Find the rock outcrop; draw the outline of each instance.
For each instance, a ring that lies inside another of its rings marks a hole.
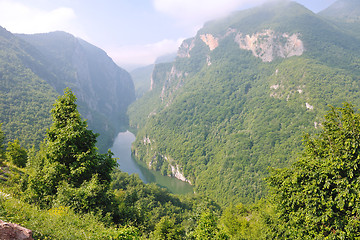
[[[183,41],[183,42],[179,48],[177,55],[178,57],[183,58],[190,58],[190,52],[195,46],[195,40],[193,37],[192,39],[188,39]]]
[[[209,47],[210,51],[212,51],[219,46],[219,43],[217,38],[216,38],[211,34],[203,34],[201,35],[200,36],[201,40]]]
[[[262,32],[244,36],[242,33],[238,33],[235,38],[235,42],[239,43],[239,48],[252,51],[253,55],[260,58],[265,62],[271,62],[277,57],[285,58],[293,56],[301,56],[304,51],[304,47],[303,42],[299,39],[299,35],[297,34],[290,35],[286,33],[277,33],[269,29]]]
[[[17,224],[4,222],[5,221],[0,220],[0,239],[3,240],[33,240],[32,233],[32,231],[21,226]]]
[[[178,57],[183,58],[191,58],[191,51],[195,46],[196,39],[199,38],[208,46],[210,51],[212,51],[220,45],[222,40],[228,37],[232,37],[234,41],[238,44],[241,49],[248,50],[252,52],[255,57],[261,58],[263,62],[272,62],[276,57],[285,58],[296,56],[301,56],[305,50],[303,42],[300,38],[300,34],[293,34],[277,32],[270,29],[267,29],[250,35],[248,34],[244,35],[240,30],[229,28],[227,32],[223,35],[215,36],[209,33],[201,34],[194,38],[185,40],[180,47],[178,53]],[[211,63],[208,56],[207,63],[210,67]]]

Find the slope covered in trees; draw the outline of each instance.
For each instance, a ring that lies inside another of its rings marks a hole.
[[[1,49],[0,54],[0,122],[4,124],[2,128],[7,138],[7,141],[19,138],[22,144],[29,146],[34,145],[38,146],[44,137],[45,131],[51,122],[49,113],[53,102],[56,97],[56,93],[52,87],[43,79],[34,73],[30,68],[43,68],[40,62],[34,60],[34,56],[40,56],[40,53],[34,48],[25,42],[19,39],[4,29],[0,28]]]
[[[329,111],[318,134],[313,136],[306,135],[305,146],[301,156],[288,168],[273,170],[271,175],[267,180],[270,185],[270,195],[253,205],[238,204],[222,209],[210,199],[201,195],[191,196],[175,196],[153,184],[145,184],[136,176],[127,174],[113,169],[115,162],[110,153],[101,155],[95,150],[96,135],[87,129],[85,121],[80,118],[73,93],[68,88],[63,96],[59,97],[52,111],[53,123],[40,151],[29,154],[29,161],[25,168],[19,168],[5,162],[12,160],[1,155],[0,170],[0,215],[2,220],[19,223],[33,231],[35,239],[170,239],[324,239],[355,239],[359,237],[358,220],[359,208],[358,193],[360,176],[358,174],[360,115],[349,105]],[[14,149],[9,145],[5,152],[7,157]],[[0,145],[3,140],[3,134],[0,130]]]
[[[171,239],[179,239],[192,238],[198,233],[197,224],[203,212],[210,212],[216,226],[215,214],[220,215],[220,207],[208,198],[191,196],[179,198],[160,188],[154,184],[146,185],[136,176],[130,176],[115,169],[116,163],[110,151],[106,154],[99,154],[95,146],[97,135],[87,128],[87,122],[82,120],[77,109],[76,98],[70,89],[66,89],[63,96],[59,97],[51,110],[53,122],[39,151],[29,152],[28,162],[18,167],[11,163],[12,159],[8,157],[14,151],[10,143],[6,150],[6,157],[1,156],[0,169],[0,217],[4,220],[10,219],[31,228],[40,239],[47,237],[61,239],[86,238],[91,235],[93,239],[137,239],[141,236],[145,238],[156,239],[172,236]],[[72,230],[64,233],[61,228],[70,228],[68,224],[82,231],[86,230],[84,236]],[[14,210],[21,204],[23,209],[19,212]],[[1,141],[4,132],[0,131]],[[78,223],[82,219],[87,222]],[[66,220],[67,226],[62,222]]]
[[[50,125],[50,111],[52,103],[65,87],[73,88],[79,99],[79,108],[84,117],[88,119],[90,127],[96,132],[102,133],[97,146],[104,152],[109,148],[117,131],[125,129],[128,124],[126,113],[127,107],[135,98],[134,87],[130,75],[124,70],[120,68],[100,49],[84,41],[64,32],[57,32],[44,34],[26,35],[14,35],[2,28],[0,32],[1,44],[0,48],[1,52],[0,87],[1,109],[0,120],[3,124],[3,129],[9,141],[17,138],[27,147],[33,145],[38,146],[45,133],[45,129]]]
[[[129,108],[131,126],[139,128],[133,151],[136,157],[147,164],[150,168],[158,170],[167,175],[174,175],[179,170],[195,187],[196,192],[205,193],[225,205],[232,203],[252,202],[266,195],[266,185],[263,180],[268,174],[268,167],[288,166],[296,154],[302,149],[301,140],[304,132],[313,133],[317,132],[329,105],[340,106],[344,100],[359,105],[359,79],[360,41],[355,38],[346,30],[342,30],[330,21],[323,19],[297,3],[286,1],[236,13],[227,18],[207,23],[193,38],[184,41],[178,52],[178,57],[173,63],[156,65],[153,74],[153,89]]]

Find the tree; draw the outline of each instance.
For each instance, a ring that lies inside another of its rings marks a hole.
[[[289,168],[274,170],[269,180],[273,200],[277,210],[279,221],[274,228],[279,239],[354,239],[360,237],[360,173],[359,169],[360,163],[360,114],[355,112],[350,104],[345,103],[343,108],[331,109],[325,117],[326,121],[322,124],[324,129],[315,137],[305,136],[305,148],[302,156]]]
[[[227,235],[221,232],[217,226],[217,219],[213,212],[209,211],[210,210],[206,210],[201,213],[199,221],[198,219],[198,224],[194,232],[195,239],[199,240],[214,239],[228,239]]]
[[[99,154],[95,145],[97,135],[87,128],[86,121],[82,120],[77,109],[76,100],[75,96],[69,88],[64,90],[64,95],[59,97],[55,103],[51,111],[53,120],[53,124],[48,131],[43,151],[43,156],[37,156],[43,163],[43,167],[37,170],[35,174],[29,178],[29,195],[34,202],[41,202],[45,205],[51,204],[52,201],[58,197],[60,204],[67,204],[62,200],[74,198],[75,200],[67,203],[78,210],[91,211],[91,206],[104,207],[101,203],[109,202],[101,197],[95,197],[95,199],[90,205],[79,202],[87,198],[86,194],[94,194],[88,189],[96,189],[99,194],[104,194],[108,191],[111,178],[110,174],[116,165],[116,160],[112,158],[112,153]],[[101,202],[93,202],[100,198]],[[58,196],[59,188],[61,195]],[[103,186],[94,186],[99,184]]]
[[[175,219],[168,217],[170,216],[164,216],[156,225],[153,234],[152,238],[154,239],[165,240],[169,240],[184,239],[184,231],[179,224],[176,224]]]
[[[27,160],[27,152],[25,148],[21,147],[18,139],[17,139],[13,141],[15,142],[9,142],[6,151],[6,156],[9,161],[15,165],[22,168],[26,166]]]

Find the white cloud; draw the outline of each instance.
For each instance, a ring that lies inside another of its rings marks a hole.
[[[176,52],[179,47],[181,43],[184,39],[173,40],[165,39],[155,43],[143,45],[139,45],[123,46],[119,48],[107,49],[107,51],[109,54],[118,65],[123,67],[133,65],[148,65],[154,63],[157,57],[171,53]]]
[[[202,24],[206,21],[215,19],[221,17],[225,16],[231,12],[235,11],[246,6],[250,4],[255,5],[265,2],[267,0],[153,0],[153,4],[156,10],[163,13],[171,16],[177,19],[182,23],[187,25],[190,24],[194,25],[194,23],[197,25]]]
[[[45,10],[31,7],[15,1],[11,0],[0,0],[0,25],[4,27],[8,30],[15,33],[33,33],[48,32],[57,30],[61,30],[71,32],[76,32],[76,24],[74,24],[76,17],[75,13],[72,8],[63,7],[59,7],[55,9],[49,10]]]

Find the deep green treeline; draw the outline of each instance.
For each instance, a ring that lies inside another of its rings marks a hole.
[[[360,143],[360,114],[355,112],[351,105],[345,104],[343,108],[331,109],[327,115],[321,132],[315,136],[305,135],[305,148],[302,155],[291,167],[274,171],[269,179],[273,199],[277,212],[279,221],[275,228],[277,239],[359,239],[359,215],[360,211],[359,192],[359,183],[360,177],[358,169],[359,165]]]
[[[129,107],[130,125],[137,129],[137,138],[133,148],[134,155],[153,169],[165,175],[174,175],[173,168],[178,166],[181,172],[195,187],[195,191],[203,193],[215,199],[222,205],[256,202],[267,194],[267,187],[263,179],[268,176],[268,167],[288,167],[303,148],[301,142],[303,133],[317,133],[329,105],[340,107],[343,102],[349,102],[359,106],[359,57],[360,49],[359,40],[330,22],[318,16],[297,3],[284,1],[233,14],[226,18],[206,23],[194,38],[185,40],[179,51],[179,55],[173,63],[156,65],[153,74],[153,89]],[[246,50],[240,48],[235,39],[240,36],[251,38],[262,32],[264,40],[272,36],[267,30],[278,34],[269,46],[275,53],[284,40],[280,36],[295,34],[303,43],[304,51],[302,56],[276,57],[269,62],[255,56],[253,51],[262,51],[261,38],[255,44],[259,44],[259,49]],[[201,38],[203,34],[211,34],[219,45],[214,49],[210,49]]]
[[[0,177],[0,215],[3,220],[14,221],[32,229],[36,239],[57,238],[55,239],[84,238],[75,231],[62,231],[64,221],[68,225],[81,229],[94,239],[321,239],[327,237],[333,239],[354,239],[359,236],[358,221],[359,208],[358,193],[359,176],[358,172],[360,115],[348,103],[341,108],[332,108],[325,117],[318,134],[305,136],[304,149],[291,167],[271,171],[271,176],[267,179],[271,191],[266,197],[254,204],[238,204],[222,208],[209,198],[202,195],[175,196],[153,184],[145,184],[135,175],[130,176],[115,169],[115,162],[110,153],[100,155],[95,147],[96,135],[89,130],[77,111],[75,102],[76,98],[68,88],[58,99],[52,108],[53,124],[48,131],[48,135],[38,152],[33,149],[28,151],[28,160],[26,167],[13,165],[8,157],[14,150],[9,143],[1,168]],[[22,210],[18,210],[20,203]]]
[[[35,225],[25,216],[12,210],[16,204],[12,199],[17,198],[24,202],[25,213],[33,212],[33,221],[40,221],[36,218],[46,218],[48,210],[48,219],[53,219],[52,214],[58,215],[68,218],[69,224],[78,224],[76,219],[90,215],[97,221],[108,226],[108,230],[99,228],[100,232],[106,239],[111,236],[116,239],[136,239],[140,236],[152,238],[171,234],[178,239],[193,238],[200,216],[206,210],[217,216],[221,215],[221,209],[216,203],[205,197],[195,196],[181,197],[170,194],[167,190],[162,189],[154,184],[149,185],[145,184],[136,176],[130,176],[115,169],[116,162],[111,153],[99,154],[95,146],[97,134],[87,129],[86,121],[82,120],[76,106],[76,98],[70,89],[66,89],[63,96],[59,97],[51,110],[53,122],[39,150],[32,148],[27,151],[28,155],[25,164],[18,164],[11,159],[15,151],[13,146],[19,146],[19,142],[9,143],[4,156],[5,164],[1,166],[0,173],[0,211],[2,219],[13,219],[33,229],[37,236],[57,237],[63,236],[64,239],[72,238],[74,233],[69,232],[67,236],[60,233],[60,229],[47,230],[46,226]],[[94,222],[85,223],[82,228],[86,229]],[[1,136],[5,135],[0,131]]]
[[[236,59],[213,61],[214,67],[208,67],[193,77],[188,79],[186,84],[177,91],[175,99],[171,100],[171,107],[157,107],[156,113],[146,116],[147,122],[145,127],[140,127],[134,147],[134,151],[137,158],[150,163],[153,169],[160,171],[165,175],[171,175],[171,168],[163,156],[167,157],[172,165],[179,164],[182,168],[183,174],[194,184],[197,191],[204,192],[224,204],[254,201],[266,195],[265,184],[262,179],[267,175],[267,166],[286,166],[302,148],[301,141],[304,132],[313,133],[317,131],[328,104],[339,106],[346,100],[358,104],[359,82],[358,76],[349,74],[345,70],[328,67],[313,60],[297,56],[284,61],[265,65],[257,62],[241,63]],[[237,56],[245,53],[239,50],[231,52]],[[151,143],[144,144],[147,137]],[[139,109],[133,105],[130,110]]]

